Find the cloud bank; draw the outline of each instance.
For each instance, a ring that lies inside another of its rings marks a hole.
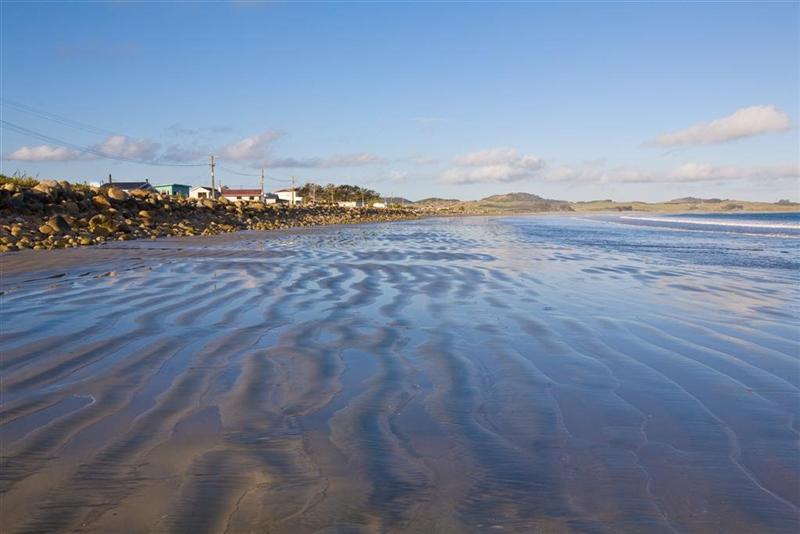
[[[7,160],[36,162],[55,161],[63,162],[81,160],[92,160],[104,157],[130,159],[136,159],[150,161],[154,159],[161,148],[161,144],[145,139],[135,139],[120,135],[111,135],[102,142],[91,146],[85,151],[66,147],[46,145],[29,146],[25,145],[5,156]]]
[[[289,157],[285,158],[271,159],[264,162],[264,167],[277,168],[324,168],[347,167],[353,167],[382,164],[387,161],[383,158],[374,154],[362,152],[362,153],[332,155],[324,158],[320,157],[297,158]]]
[[[273,130],[268,130],[263,132],[226,145],[219,149],[217,153],[220,158],[234,161],[263,160],[268,156],[269,149],[273,143],[284,135],[283,131]]]
[[[81,151],[64,147],[57,147],[46,145],[39,145],[35,146],[23,146],[5,156],[5,159],[17,161],[41,162],[48,161],[71,161],[81,159],[90,159]]]
[[[533,178],[545,167],[544,161],[537,156],[533,155],[520,154],[517,150],[510,148],[493,148],[459,156],[454,160],[455,166],[447,170],[438,177],[440,182],[450,184],[505,183],[515,182]]]
[[[789,116],[772,105],[762,105],[743,108],[736,111],[732,114],[709,122],[699,123],[681,131],[665,134],[645,143],[648,146],[656,146],[667,147],[724,143],[769,132],[781,132],[791,130],[791,122]]]
[[[712,182],[755,181],[774,181],[800,178],[800,166],[796,164],[752,166],[745,167],[694,163],[687,163],[668,170],[656,170],[637,167],[626,167],[606,168],[602,165],[570,166],[561,166],[548,169],[539,176],[543,182],[558,182],[570,184],[646,184],[650,183],[679,184]]]

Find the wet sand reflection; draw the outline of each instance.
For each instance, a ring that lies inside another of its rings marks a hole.
[[[513,221],[473,218],[236,235],[7,256],[3,286],[0,506],[3,532],[89,531],[274,532],[795,532],[800,526],[800,372],[797,272],[719,268],[604,247],[580,247],[522,231]]]

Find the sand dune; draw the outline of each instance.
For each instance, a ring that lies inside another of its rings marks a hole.
[[[26,252],[3,256],[1,360],[2,381],[0,498],[3,531],[366,532],[570,531],[585,532],[794,532],[800,525],[800,375],[796,272],[732,269],[634,250],[579,246],[554,234],[559,223],[547,219],[529,233],[508,221],[476,218],[425,221],[128,243],[88,249]]]

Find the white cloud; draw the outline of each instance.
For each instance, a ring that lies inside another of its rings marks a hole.
[[[351,167],[364,166],[382,164],[386,162],[385,158],[369,153],[356,153],[354,154],[344,154],[334,155],[323,158],[318,157],[300,158],[294,158],[292,157],[269,160],[265,162],[265,167],[280,168],[318,168]]]
[[[106,156],[131,159],[150,160],[154,159],[161,145],[153,141],[145,139],[133,139],[123,135],[112,135],[107,138],[101,143],[90,147],[96,152]]]
[[[756,181],[790,179],[797,179],[800,175],[800,167],[796,164],[769,166],[738,167],[734,166],[720,166],[692,163],[687,163],[671,171],[665,181],[682,182],[724,181],[737,180],[752,180]]]
[[[534,177],[545,167],[545,162],[537,156],[521,154],[510,148],[494,148],[458,156],[455,160],[456,166],[445,171],[439,178],[440,182],[452,184],[505,183],[520,181]]]
[[[69,148],[45,145],[40,145],[36,146],[23,146],[4,157],[9,160],[36,162],[34,161],[72,161],[82,159],[92,159],[92,156],[86,154],[78,150]]]
[[[160,159],[165,161],[185,163],[190,162],[196,162],[207,158],[210,152],[207,147],[197,146],[184,146],[174,144],[167,146]]]
[[[402,183],[406,181],[408,177],[408,172],[393,170],[389,172],[389,181],[396,183]]]
[[[431,165],[435,164],[439,162],[439,160],[435,158],[426,156],[410,156],[412,157],[406,158],[406,160],[416,165],[421,165],[419,166],[427,165]]]
[[[284,135],[283,132],[275,130],[268,130],[263,132],[240,140],[222,147],[218,152],[220,158],[236,161],[249,160],[257,160],[266,158],[272,143]]]
[[[667,184],[715,182],[750,181],[774,181],[800,178],[800,170],[797,164],[766,166],[753,166],[745,167],[691,163],[687,163],[669,170],[654,170],[636,167],[626,167],[606,168],[602,162],[597,164],[589,164],[582,166],[560,166],[547,169],[538,177],[543,181],[579,184],[604,184],[663,183]]]
[[[93,145],[86,151],[65,147],[45,145],[31,146],[23,146],[6,156],[6,159],[22,161],[63,161],[90,160],[104,157],[133,159],[150,161],[155,158],[160,147],[159,143],[144,139],[134,139],[120,135],[111,135],[101,143]]]
[[[696,124],[684,130],[662,135],[646,143],[650,146],[673,146],[711,144],[722,143],[756,135],[763,133],[788,131],[791,127],[791,122],[788,115],[771,105],[760,105],[739,109],[732,114],[713,121]]]
[[[322,162],[322,167],[347,167],[380,164],[386,161],[382,158],[374,154],[366,153],[358,153],[354,154],[348,154],[334,155],[324,159]]]

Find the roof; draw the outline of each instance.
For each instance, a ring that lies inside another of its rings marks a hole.
[[[174,184],[163,184],[155,185],[154,187],[158,188],[159,187],[179,187],[190,188],[191,186],[189,185],[173,183]]]
[[[225,196],[260,196],[262,192],[261,189],[224,189],[221,193]]]
[[[101,187],[107,188],[110,187],[115,187],[123,190],[144,189],[151,188],[152,186],[149,182],[145,181],[141,182],[115,182],[102,184]]]
[[[211,191],[211,188],[208,186],[194,186],[190,189],[193,190],[202,189],[206,190]]]

